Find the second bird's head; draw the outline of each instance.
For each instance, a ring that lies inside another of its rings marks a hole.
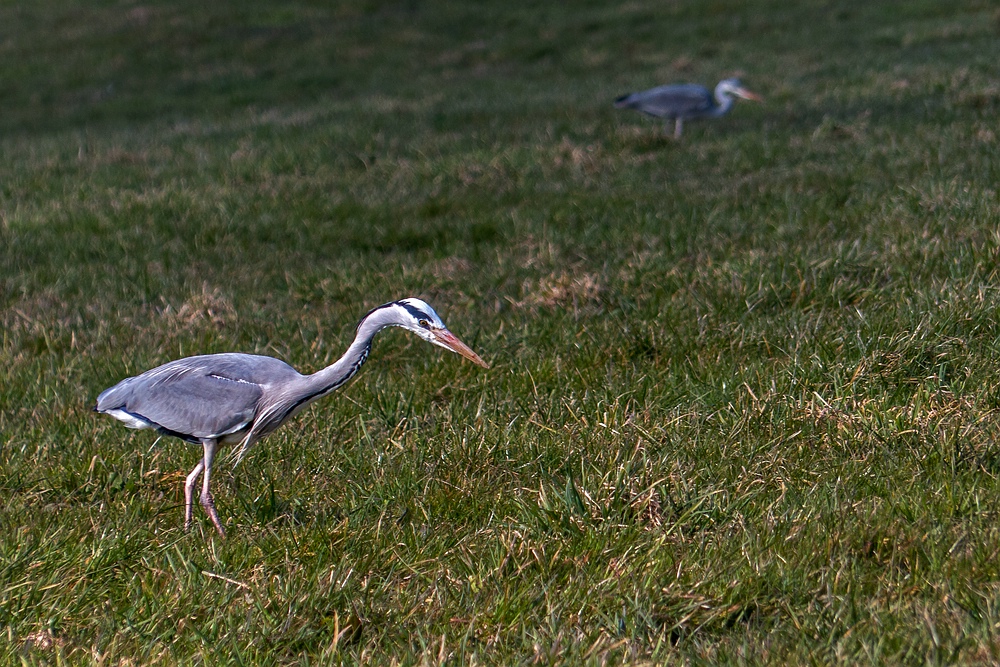
[[[730,94],[743,99],[755,101],[764,101],[761,96],[749,90],[743,86],[739,78],[731,78],[720,81],[716,88],[716,94]]]

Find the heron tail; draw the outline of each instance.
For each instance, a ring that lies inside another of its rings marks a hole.
[[[621,96],[615,99],[614,104],[615,108],[623,109],[632,107],[633,103],[631,99],[634,96],[630,93]]]

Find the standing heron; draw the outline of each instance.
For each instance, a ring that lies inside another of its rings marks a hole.
[[[178,359],[122,381],[99,394],[94,410],[112,416],[134,429],[154,429],[160,433],[203,446],[203,457],[185,479],[185,530],[189,530],[193,512],[193,488],[203,474],[200,502],[220,535],[225,536],[210,490],[210,475],[218,445],[241,443],[238,458],[255,442],[277,429],[311,403],[333,392],[354,376],[368,357],[374,336],[384,328],[396,326],[411,331],[426,341],[454,352],[485,368],[489,365],[450,332],[432,308],[421,299],[407,298],[374,308],[358,323],[355,339],[342,357],[328,367],[310,375],[302,375],[285,362],[271,357],[238,353],[211,354]]]
[[[624,95],[616,99],[614,103],[615,107],[621,109],[634,109],[654,117],[675,121],[674,138],[680,139],[684,120],[722,116],[729,111],[737,97],[761,102],[761,97],[743,87],[739,79],[725,79],[718,83],[713,93],[703,86],[691,84],[666,85],[639,92]]]

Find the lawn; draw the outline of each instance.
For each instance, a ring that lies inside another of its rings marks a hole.
[[[4,664],[211,665],[430,664],[991,664],[1000,659],[1000,162],[1000,10],[986,0],[888,2],[736,0],[545,3],[436,0],[167,3],[43,1],[0,5],[0,436],[0,655]],[[368,309],[410,295],[432,303],[449,327],[492,365],[487,371],[396,329],[381,333],[359,377],[257,445],[238,466],[222,452],[212,486],[228,536],[221,540],[199,508],[191,532],[183,531],[183,483],[201,448],[125,427],[91,411],[98,393],[125,377],[182,356],[233,350],[272,355],[311,373],[340,357]],[[736,74],[766,101],[740,103],[723,119],[688,123],[679,142],[657,121],[611,107],[617,95],[669,82],[713,83]]]

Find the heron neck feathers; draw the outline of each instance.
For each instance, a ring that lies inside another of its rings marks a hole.
[[[734,97],[730,95],[727,91],[721,91],[717,90],[714,95],[716,103],[716,105],[711,112],[713,116],[720,116],[726,114],[730,109],[734,103]]]
[[[353,377],[367,360],[373,339],[378,332],[387,327],[402,325],[391,309],[383,308],[371,312],[358,326],[355,338],[345,353],[334,363],[315,373],[305,376],[299,403],[311,402],[337,389]]]

